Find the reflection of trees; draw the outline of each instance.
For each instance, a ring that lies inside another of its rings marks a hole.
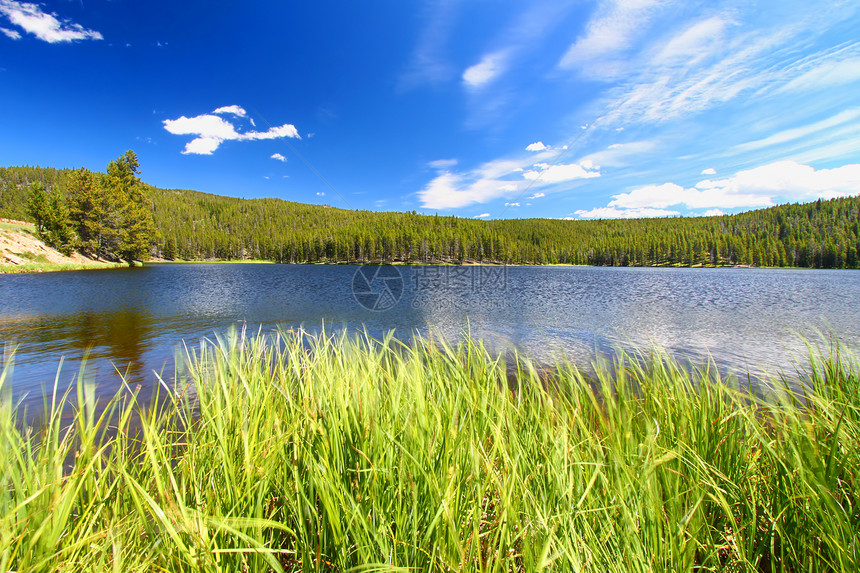
[[[28,355],[38,354],[38,363],[49,363],[55,369],[61,356],[76,362],[87,355],[89,363],[106,372],[113,372],[111,363],[126,376],[131,385],[144,382],[144,367],[142,356],[149,347],[153,329],[153,317],[139,309],[127,307],[111,312],[86,312],[63,315],[44,316],[14,320],[0,326],[0,340],[18,340],[21,344],[18,351],[17,363],[35,362]]]

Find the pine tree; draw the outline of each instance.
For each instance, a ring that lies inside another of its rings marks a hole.
[[[71,207],[71,215],[83,249],[87,252],[113,259],[123,259],[129,262],[148,259],[150,247],[155,237],[156,230],[143,186],[138,177],[139,165],[136,153],[128,151],[117,159],[109,163],[106,175],[95,174],[83,169],[70,173],[68,185]]]
[[[37,228],[37,232],[42,233],[44,229],[46,221],[49,215],[49,202],[48,195],[43,185],[39,183],[33,183],[30,188],[27,200],[27,213],[32,218],[35,223]]]
[[[100,175],[82,168],[74,171],[69,174],[67,185],[71,220],[79,238],[80,249],[86,254],[98,256],[102,254],[105,249],[104,240],[109,231],[106,224],[107,217],[105,197]]]
[[[48,216],[45,222],[45,227],[42,237],[47,244],[55,248],[68,257],[77,245],[77,239],[69,218],[69,210],[63,197],[56,188],[50,195],[48,199]]]

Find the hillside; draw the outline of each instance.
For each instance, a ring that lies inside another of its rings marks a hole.
[[[116,264],[94,260],[78,253],[72,253],[69,257],[46,245],[37,235],[33,224],[2,218],[0,222],[0,273],[15,272],[39,272],[51,270],[63,270],[87,267],[110,267]]]
[[[714,217],[580,221],[521,219],[487,221],[407,213],[356,211],[270,199],[245,200],[185,190],[146,188],[159,234],[151,254],[169,259],[266,259],[281,262],[353,262],[376,261],[424,262],[492,262],[518,264],[657,265],[739,265],[826,268],[857,268],[860,245],[860,198],[855,197],[780,206],[733,215]],[[35,167],[0,168],[0,217],[24,218],[27,186],[34,181],[63,190],[69,171]]]

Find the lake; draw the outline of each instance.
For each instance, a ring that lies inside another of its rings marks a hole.
[[[391,329],[403,339],[416,333],[454,338],[468,330],[497,352],[517,348],[545,363],[563,356],[586,365],[597,353],[612,349],[660,345],[677,356],[702,361],[710,352],[719,364],[743,371],[793,371],[795,360],[806,355],[799,334],[820,342],[817,331],[836,335],[849,349],[860,350],[860,271],[731,269],[564,267],[462,267],[234,264],[149,264],[142,268],[0,276],[0,342],[5,344],[4,363],[14,347],[13,393],[30,409],[41,408],[43,389],[52,385],[62,357],[64,361],[59,380],[61,389],[73,382],[87,353],[87,376],[98,382],[101,395],[112,395],[119,385],[116,370],[126,373],[130,382],[152,386],[155,371],[172,373],[172,356],[183,341],[192,345],[236,326],[269,332],[278,327],[362,331],[378,338]]]

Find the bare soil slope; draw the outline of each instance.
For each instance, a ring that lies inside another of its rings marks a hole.
[[[75,252],[70,256],[66,256],[47,245],[37,237],[35,225],[25,222],[0,219],[0,264],[7,272],[17,267],[31,266],[35,263],[46,263],[64,265],[84,265],[98,262]]]

